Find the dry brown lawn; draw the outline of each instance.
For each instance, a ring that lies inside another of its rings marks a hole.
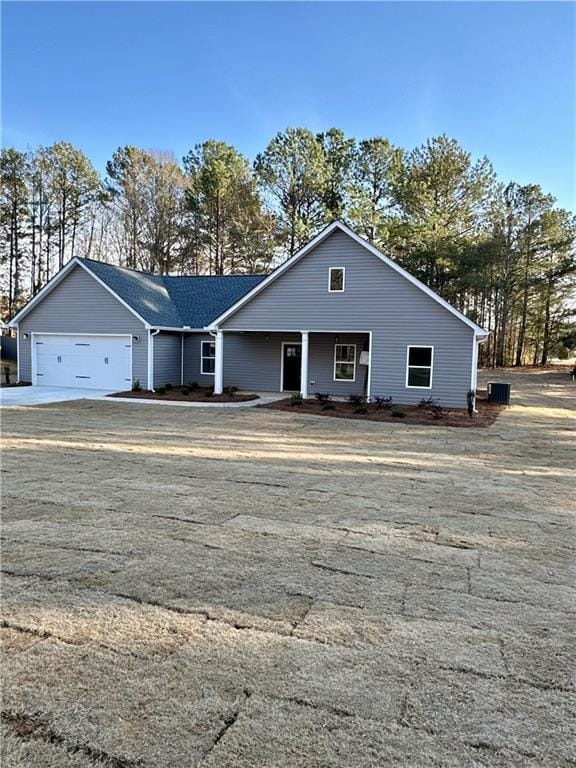
[[[16,768],[486,768],[575,766],[574,409],[576,387],[559,373],[535,374],[511,374],[515,402],[490,428],[472,429],[359,422],[256,409],[230,411],[89,401],[4,410],[2,417],[3,441],[3,767]]]

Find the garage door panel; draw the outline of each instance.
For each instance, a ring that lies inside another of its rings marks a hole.
[[[128,389],[131,382],[131,337],[83,336],[64,335],[52,336],[35,335],[36,377],[37,384],[98,389]]]

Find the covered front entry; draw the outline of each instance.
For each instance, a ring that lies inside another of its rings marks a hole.
[[[46,386],[94,389],[111,389],[124,390],[130,388],[131,380],[132,341],[130,336],[58,334],[32,334],[33,357],[32,362],[33,383]]]
[[[291,391],[300,392],[301,388],[302,344],[293,342],[282,342],[282,391]]]

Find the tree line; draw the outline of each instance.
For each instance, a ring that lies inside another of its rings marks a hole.
[[[290,128],[277,134],[251,164],[235,147],[213,139],[195,145],[179,163],[173,154],[127,146],[115,150],[102,177],[81,151],[66,141],[24,152],[11,147],[0,150],[0,256],[2,267],[2,315],[8,317],[40,289],[71,257],[82,256],[160,274],[222,274],[266,272],[294,253],[329,222],[340,218],[492,334],[480,352],[483,365],[544,365],[552,355],[566,356],[576,345],[573,305],[576,287],[576,218],[536,184],[500,183],[488,158],[476,160],[455,140],[441,135],[408,152],[382,137],[357,140],[334,128],[317,135],[304,128]]]

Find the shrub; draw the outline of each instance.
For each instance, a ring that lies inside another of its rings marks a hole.
[[[168,383],[164,385],[166,391],[171,391],[173,389],[173,385],[170,383]]]
[[[439,401],[438,401],[431,397],[427,398],[423,398],[418,404],[418,408],[422,409],[426,412],[432,415],[436,418],[441,418],[445,413],[445,412]]]
[[[314,396],[316,400],[323,404],[329,402],[332,398],[330,393],[326,393],[316,392]]]
[[[234,386],[229,386],[224,389],[225,394],[229,396],[230,398],[234,398],[235,395],[238,390],[238,388]]]
[[[166,390],[165,386],[160,386],[155,390],[157,394],[162,396],[163,395],[166,393]]]
[[[392,396],[375,396],[371,399],[377,408],[390,408],[392,404]]]
[[[188,387],[184,386],[182,387],[181,388],[181,394],[186,396],[190,394],[190,391]]]
[[[293,393],[291,396],[290,400],[290,404],[293,406],[302,406],[303,404],[303,399],[301,394],[299,393]]]
[[[204,397],[207,398],[212,397],[214,393],[214,389],[213,386],[211,386],[205,389],[207,390],[204,393]]]
[[[360,394],[351,394],[347,397],[348,402],[356,406],[364,405],[366,401],[365,396]]]
[[[355,407],[354,412],[357,414],[365,414],[369,411],[365,403],[360,403]]]
[[[335,410],[335,404],[332,402],[328,401],[324,401],[322,404],[322,410],[327,411],[331,411]]]
[[[404,418],[407,414],[399,408],[398,409],[397,407],[392,409],[391,414],[393,417],[398,418]]]
[[[197,390],[199,387],[199,386],[198,382],[194,381],[195,382],[189,382],[187,386],[191,391]]]
[[[132,384],[132,391],[136,392],[140,392],[142,388],[141,384],[139,379],[135,379]]]

